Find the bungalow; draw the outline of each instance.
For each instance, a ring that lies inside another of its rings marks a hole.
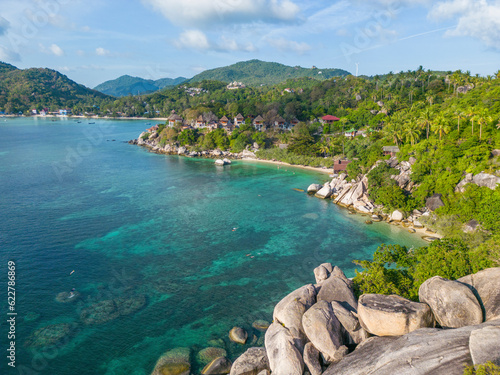
[[[292,127],[296,126],[299,122],[300,121],[296,118],[295,118],[291,120],[290,125]]]
[[[168,121],[168,123],[169,127],[173,127],[178,125],[182,125],[183,121],[183,119],[178,115],[174,113],[173,113],[169,116]]]
[[[280,129],[286,130],[286,121],[280,116],[278,116],[275,120],[274,126]]]
[[[400,151],[398,146],[383,146],[383,152],[385,156],[389,155],[392,157],[393,157]]]
[[[216,130],[217,129],[221,127],[218,122],[218,121],[213,120],[209,122],[206,126],[210,131]]]
[[[334,116],[330,115],[326,115],[321,118],[321,122],[324,124],[331,124],[335,122],[336,121],[340,121],[340,119]]]
[[[152,133],[158,130],[159,126],[160,125],[155,125],[150,128],[148,129],[147,130],[148,133]]]
[[[230,123],[229,119],[225,116],[223,116],[219,121],[219,123],[223,126],[221,127],[228,126]]]
[[[195,128],[204,128],[206,127],[206,123],[203,119],[203,117],[201,114],[197,119],[195,124]]]
[[[333,169],[334,173],[340,172],[341,171],[345,171],[347,167],[347,165],[351,163],[351,161],[347,160],[336,160],[334,163]]]
[[[235,118],[234,121],[234,125],[238,127],[242,125],[242,123],[243,125],[245,120],[243,116],[239,113]]]
[[[256,130],[260,131],[265,130],[264,118],[263,120],[262,116],[258,115],[253,121],[253,125]]]

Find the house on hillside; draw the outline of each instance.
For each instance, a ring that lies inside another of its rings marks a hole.
[[[253,121],[253,125],[256,130],[259,131],[265,130],[264,118],[263,120],[262,116],[258,115]]]
[[[320,120],[321,123],[326,124],[331,124],[337,121],[340,121],[340,119],[334,116],[330,115],[325,115],[327,116],[323,116]]]
[[[206,127],[206,123],[203,119],[203,117],[201,114],[197,119],[195,124],[195,128],[204,128]]]
[[[298,125],[299,121],[297,118],[293,118],[290,122],[290,128],[292,128],[297,125]]]
[[[173,113],[169,116],[168,121],[168,126],[171,127],[182,125],[183,121],[182,117],[174,113]]]
[[[334,173],[339,173],[337,172],[345,171],[347,167],[347,165],[351,163],[351,161],[347,160],[336,160],[334,163],[333,169]]]
[[[279,116],[275,119],[274,126],[277,128],[284,130],[287,128],[285,119],[284,119],[280,116]]]
[[[392,157],[393,157],[400,151],[398,146],[383,146],[382,150],[383,150],[384,155],[389,155]]]
[[[229,119],[225,116],[223,116],[219,121],[219,122],[222,127],[228,126],[230,123]]]
[[[221,127],[218,121],[212,120],[205,126],[211,131],[213,131],[218,129],[221,128]]]
[[[243,117],[240,112],[234,119],[234,124],[236,127],[240,127],[245,121],[244,117]]]

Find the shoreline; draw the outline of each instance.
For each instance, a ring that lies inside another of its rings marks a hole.
[[[284,162],[264,159],[244,157],[240,159],[237,160],[244,161],[250,161],[259,162],[278,165],[279,166],[289,166],[289,167],[302,169],[309,170],[325,174],[328,174],[328,176],[333,173],[333,169],[324,168],[301,165],[297,165],[291,164]]]
[[[154,117],[156,118],[138,117],[120,117],[100,116],[96,115],[92,116],[76,115],[42,115],[38,114],[36,115],[25,116],[23,115],[4,115],[1,117],[15,118],[19,117],[20,118],[24,117],[25,118],[48,118],[71,119],[90,119],[95,120],[99,119],[108,120],[130,120],[153,121],[167,121],[169,118]]]

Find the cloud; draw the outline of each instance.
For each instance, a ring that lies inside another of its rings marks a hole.
[[[210,1],[204,0],[142,0],[142,2],[152,7],[163,14],[163,16],[175,24],[202,27],[210,25],[217,27],[226,24],[265,22],[271,23],[296,20],[301,9],[291,0],[214,0]]]
[[[205,33],[199,30],[185,30],[174,43],[179,49],[192,49],[204,52],[205,51],[212,51],[221,52],[236,51],[253,52],[257,50],[252,43],[240,44],[236,40],[222,36],[221,37],[219,42],[214,42],[209,40]]]
[[[0,16],[0,36],[3,35],[5,35],[10,26],[10,22],[6,19]]]
[[[448,36],[467,36],[476,38],[482,41],[488,46],[500,50],[500,1],[474,0],[449,0],[445,1],[441,1],[432,8],[429,14],[429,18],[437,20],[450,19],[457,20],[457,26],[444,34]]]
[[[0,61],[8,62],[19,61],[21,60],[20,55],[17,53],[5,47],[0,45]]]
[[[55,44],[52,44],[49,48],[49,49],[54,55],[59,56],[63,56],[64,54],[64,50],[63,52],[62,48]]]
[[[95,51],[96,55],[101,56],[109,56],[111,55],[110,51],[105,49],[101,47],[97,47]]]
[[[268,39],[269,44],[274,47],[280,51],[285,52],[293,52],[301,55],[305,53],[311,49],[310,45],[304,42],[299,43],[295,41],[287,40],[284,38],[277,39]]]

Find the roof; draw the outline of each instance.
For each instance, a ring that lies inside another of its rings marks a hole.
[[[169,116],[168,120],[171,121],[181,121],[182,119],[179,115],[175,114],[173,114]]]
[[[239,113],[236,117],[236,119],[240,120],[244,120],[244,117]]]
[[[285,118],[284,120],[281,116],[278,116],[275,121],[278,122],[285,122]]]
[[[334,116],[330,115],[327,115],[321,118],[325,121],[339,121],[340,119]]]
[[[383,151],[386,152],[398,152],[400,151],[398,146],[383,146]]]
[[[220,120],[222,123],[223,121],[228,122],[229,121],[227,117],[225,116],[223,116]]]
[[[253,120],[257,122],[257,121],[260,122],[264,121],[264,120],[261,115],[259,115]]]
[[[201,121],[202,123],[203,119],[202,115],[201,114],[197,119],[197,121]]]
[[[352,128],[349,130],[345,132],[348,133],[356,132],[356,129]]]

